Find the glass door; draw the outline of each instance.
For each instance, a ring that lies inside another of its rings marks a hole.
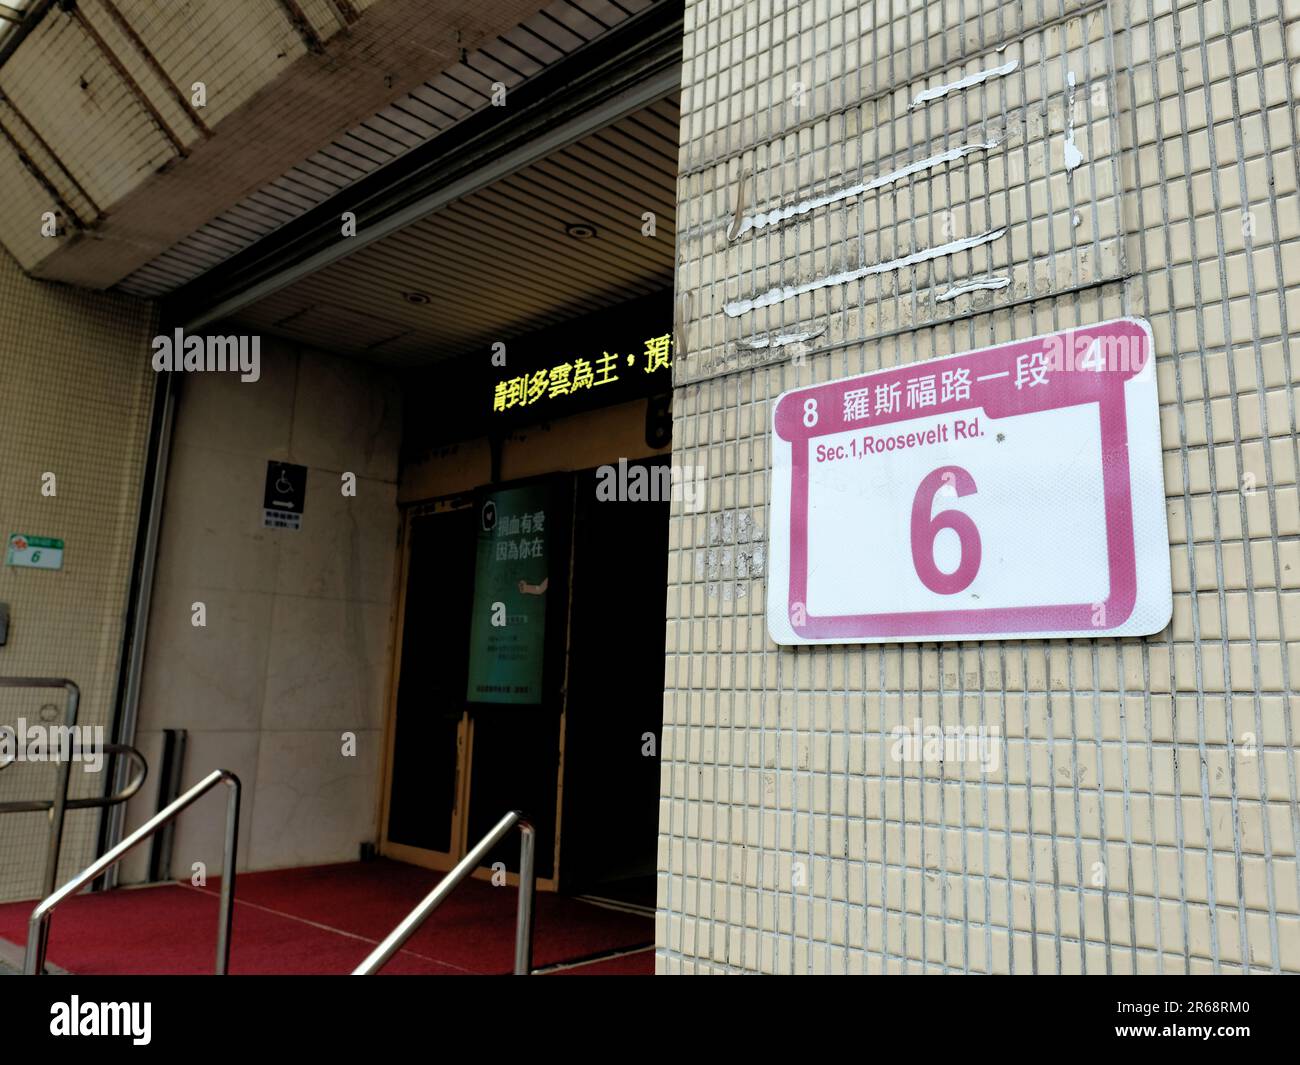
[[[381,852],[387,856],[436,869],[450,869],[464,852],[469,726],[465,696],[474,574],[471,563],[475,547],[474,509],[458,501],[424,506],[406,512],[402,593],[399,606],[398,653],[387,750]]]

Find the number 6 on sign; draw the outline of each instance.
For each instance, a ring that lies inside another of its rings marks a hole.
[[[1121,319],[792,391],[774,404],[768,628],[777,643],[930,641],[947,639],[1135,635],[1157,632],[1169,622],[1172,604],[1155,373],[1150,331],[1143,320]]]
[[[953,465],[936,469],[923,480],[914,500],[911,517],[911,544],[914,566],[921,581],[933,592],[948,595],[960,592],[971,584],[980,566],[981,544],[979,533],[972,520],[966,513],[950,509],[930,517],[932,501],[941,488],[952,488],[959,497],[976,492],[975,481],[965,469]],[[933,555],[935,540],[941,529],[951,529],[957,533],[961,546],[961,562],[952,574],[942,572],[935,564]]]

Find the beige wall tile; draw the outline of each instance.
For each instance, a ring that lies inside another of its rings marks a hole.
[[[0,600],[10,604],[9,640],[0,650],[0,672],[8,676],[71,677],[81,688],[80,723],[111,728],[116,690],[118,655],[126,610],[154,384],[148,358],[154,312],[143,303],[117,296],[78,291],[30,280],[7,254],[0,252],[0,421],[7,433],[4,461],[0,463],[0,510],[4,515],[3,537],[18,531],[65,541],[64,567],[59,571],[0,567]],[[0,828],[0,901],[39,895],[48,819],[38,815],[6,815]],[[90,811],[68,815],[60,873],[70,877],[93,858],[99,814]],[[0,692],[0,725],[14,725],[19,717],[36,724],[43,706],[56,704],[62,721],[63,695],[26,689]],[[0,775],[0,800],[52,796],[53,780],[43,780],[46,765],[18,763]],[[72,795],[103,794],[103,775],[73,772]],[[42,474],[54,473],[56,496],[42,495]]]
[[[1070,972],[1299,971],[1295,819],[1300,555],[1295,392],[1300,355],[1290,340],[1300,301],[1280,292],[1300,229],[1289,66],[1300,6],[1231,6],[1179,7],[1155,1],[1049,14],[997,1],[935,8],[924,26],[887,3],[793,5],[782,19],[764,18],[765,3],[687,3],[678,217],[678,289],[694,297],[674,403],[678,454],[705,455],[712,478],[706,514],[672,514],[657,951],[661,970]],[[768,399],[789,388],[1120,315],[1146,315],[1155,333],[1175,607],[1172,626],[1149,639],[892,647],[777,648],[765,634],[763,577],[724,584],[692,561],[717,513],[741,504],[766,528]],[[989,248],[823,290],[732,317],[724,303],[934,244],[948,208],[969,235],[985,224],[1009,227]],[[724,232],[743,184],[749,213],[791,205],[985,135],[1000,145],[897,187],[727,239]],[[996,724],[1005,740],[998,771],[982,774],[962,764],[900,766],[889,757],[889,729],[918,716],[925,722]],[[743,833],[753,898],[710,891],[726,873],[708,860],[730,840]],[[914,94],[1014,59],[1020,69],[909,110]],[[1009,288],[940,304],[933,299],[952,278],[987,273],[1011,277]],[[797,328],[822,331],[797,358],[777,346],[758,356],[742,340]],[[1067,177],[1059,163],[1070,117],[1086,163]],[[725,716],[712,713],[716,693],[735,689]],[[1076,74],[1075,108],[1066,106],[1066,70]]]

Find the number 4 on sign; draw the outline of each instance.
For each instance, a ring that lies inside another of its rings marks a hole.
[[[1094,339],[1077,367],[1079,369],[1101,371],[1105,370],[1105,361],[1102,356],[1100,343],[1099,339]]]

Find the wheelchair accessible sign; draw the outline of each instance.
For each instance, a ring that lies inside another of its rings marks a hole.
[[[307,478],[307,467],[283,462],[269,461],[267,465],[263,504],[263,527],[296,530],[301,529]]]
[[[1172,617],[1171,575],[1152,335],[1145,320],[1120,319],[786,392],[774,404],[768,628],[777,644],[923,642],[954,640],[1148,635],[1162,630]]]

